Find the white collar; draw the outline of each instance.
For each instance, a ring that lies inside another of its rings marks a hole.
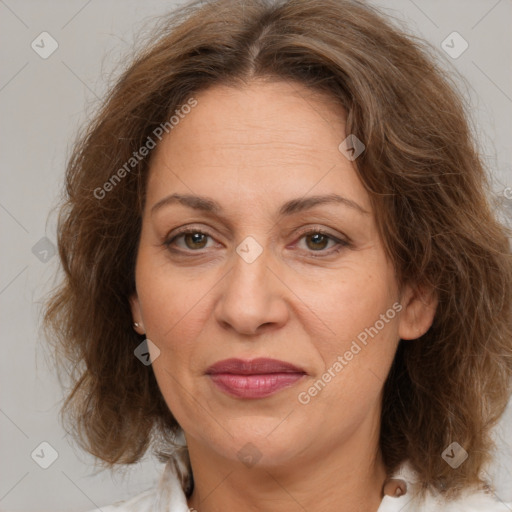
[[[512,508],[512,503],[506,504],[495,500],[492,496],[481,491],[465,491],[460,498],[452,502],[448,502],[439,494],[430,491],[420,502],[418,495],[420,484],[417,474],[406,461],[398,470],[393,473],[392,478],[402,479],[407,484],[407,492],[400,497],[384,496],[377,512],[475,512],[479,511],[494,512],[510,512]],[[157,486],[127,501],[97,510],[103,512],[193,512],[188,506],[185,490],[188,480],[188,462],[187,457],[176,457],[169,460],[166,464],[162,475]]]

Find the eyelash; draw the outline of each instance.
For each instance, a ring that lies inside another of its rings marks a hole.
[[[319,228],[301,232],[299,240],[309,235],[318,234],[326,237],[330,240],[336,242],[336,246],[327,251],[326,250],[310,251],[312,257],[320,258],[330,256],[341,251],[342,249],[351,245],[349,241],[345,240],[341,240],[333,236],[323,229]],[[192,252],[200,253],[200,250],[194,251],[195,250],[172,249],[171,246],[178,238],[188,234],[198,234],[205,235],[211,238],[213,238],[210,234],[199,229],[187,228],[178,232],[171,238],[165,241],[163,245],[173,252],[189,253]],[[315,252],[324,253],[320,255],[314,254]]]

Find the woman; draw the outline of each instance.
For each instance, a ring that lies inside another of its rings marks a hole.
[[[139,55],[118,82],[74,152],[67,171],[67,201],[60,216],[59,246],[66,278],[47,306],[46,321],[56,334],[58,354],[65,353],[74,367],[74,384],[64,410],[84,447],[110,466],[137,462],[150,446],[168,463],[158,487],[102,511],[269,510],[375,511],[510,510],[491,491],[484,475],[493,445],[490,434],[510,398],[512,262],[506,233],[489,208],[486,177],[457,92],[420,44],[391,25],[369,6],[349,0],[293,0],[284,2],[219,0],[178,10],[157,40]]]

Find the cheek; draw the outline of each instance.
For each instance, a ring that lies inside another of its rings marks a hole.
[[[154,360],[152,367],[160,389],[167,405],[183,428],[187,424],[187,420],[196,405],[191,397],[194,384],[195,368],[198,364],[196,341],[208,316],[208,294],[196,280],[192,282],[176,273],[172,274],[165,266],[155,266],[150,258],[144,258],[142,254],[138,262],[137,277],[137,290],[141,306],[147,336],[160,350],[159,356]]]
[[[206,277],[196,276],[184,276],[165,263],[161,263],[161,254],[157,257],[149,250],[142,250],[139,256],[136,273],[137,289],[147,334],[160,348],[172,349],[173,344],[178,344],[183,347],[187,340],[194,339],[201,329],[201,319],[207,316],[208,292],[212,286]]]
[[[328,381],[329,390],[324,394],[342,399],[346,402],[351,403],[364,396],[375,397],[386,377],[395,353],[399,337],[398,332],[398,319],[401,306],[398,302],[398,292],[392,268],[382,264],[368,267],[375,270],[362,270],[355,267],[344,273],[343,279],[326,283],[323,299],[318,299],[314,308],[319,314],[332,333],[326,337],[316,338],[316,348],[325,367],[316,377]]]
[[[160,350],[159,356],[153,362],[153,370],[163,396],[169,408],[178,420],[184,416],[183,411],[194,405],[186,405],[188,395],[187,390],[194,388],[193,376],[198,373],[199,360],[195,340],[197,340],[208,316],[208,295],[199,287],[175,276],[171,277],[168,271],[160,268],[154,271],[148,266],[141,266],[138,276],[138,293],[147,336]]]
[[[332,339],[337,341],[335,345],[349,341],[374,324],[398,299],[398,292],[392,269],[383,262],[375,259],[363,265],[352,264],[345,267],[330,279],[322,281],[321,288],[308,284],[302,288],[302,296],[304,300],[329,329]]]

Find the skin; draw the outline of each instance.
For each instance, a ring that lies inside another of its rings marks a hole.
[[[386,256],[375,222],[369,198],[352,164],[337,148],[345,138],[343,110],[326,97],[293,83],[254,80],[239,89],[218,85],[195,96],[199,104],[164,138],[152,156],[136,270],[136,294],[130,298],[134,320],[142,325],[137,328],[161,350],[152,365],[166,403],[185,432],[196,486],[188,505],[201,512],[233,510],[312,511],[376,511],[381,501],[386,476],[378,443],[382,389],[400,339],[414,339],[426,332],[432,323],[436,302],[434,297],[409,285],[399,290],[392,264]],[[214,386],[205,372],[212,363],[234,357],[245,359],[268,357],[286,361],[304,369],[307,374],[297,383],[268,398],[251,400],[229,397]],[[366,328],[371,326],[397,302],[404,308],[378,332],[308,404],[299,403],[298,394],[308,390]],[[359,205],[366,213],[342,203],[329,203],[281,217],[277,210],[288,200],[335,193]],[[222,205],[218,214],[193,209],[177,202],[151,210],[158,202],[173,193],[207,196]],[[257,241],[263,252],[250,264],[235,251],[249,235]],[[248,468],[237,453],[249,444],[255,445],[259,460]],[[209,236],[182,236],[165,245],[185,225]],[[326,230],[332,238],[321,238],[314,229]],[[338,245],[334,238],[349,243]]]

